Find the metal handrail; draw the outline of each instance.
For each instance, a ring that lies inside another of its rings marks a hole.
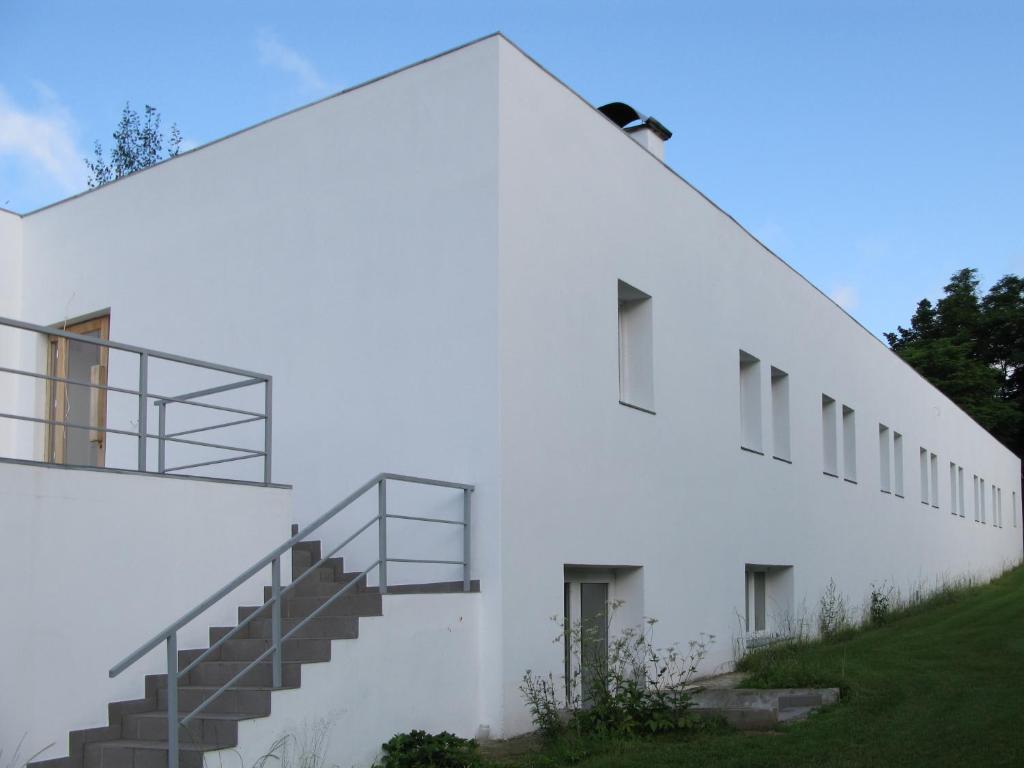
[[[282,688],[283,644],[335,601],[363,582],[374,569],[378,572],[380,594],[388,594],[387,563],[449,564],[462,566],[464,591],[470,591],[471,547],[471,495],[475,489],[473,485],[391,473],[381,473],[376,475],[164,629],[112,667],[108,676],[116,677],[162,643],[166,645],[167,667],[168,768],[178,768],[178,729],[189,722],[239,681],[257,665],[272,657],[272,688]],[[308,576],[376,523],[378,528],[378,558],[352,580],[289,630],[282,635],[281,605],[283,598]],[[271,612],[271,643],[267,649],[246,665],[229,680],[189,712],[179,717],[177,692],[180,681],[224,643],[269,608]],[[271,566],[271,597],[180,670],[178,666],[177,636],[179,631],[267,566]],[[281,586],[280,557],[376,486],[378,490],[378,513],[340,543],[336,545],[285,587]],[[459,560],[389,558],[387,547],[387,522],[389,518],[428,523],[455,524],[461,526],[463,534],[463,558]],[[421,484],[458,490],[463,493],[463,517],[462,521],[392,514],[387,513],[386,485],[388,481]]]
[[[81,341],[136,354],[144,354],[151,357],[240,376],[244,376],[261,381],[268,377],[263,374],[188,357],[95,337],[85,336],[57,328],[30,323],[0,316],[0,324],[23,330],[32,331],[51,336],[56,336],[76,341]]]
[[[1,366],[0,372],[29,377],[45,381],[138,397],[138,430],[134,431],[6,412],[0,412],[0,418],[59,427],[132,437],[138,439],[137,470],[147,472],[147,440],[156,439],[158,454],[157,471],[161,474],[259,457],[263,459],[263,483],[271,484],[272,432],[272,376],[188,357],[71,332],[56,328],[0,317],[0,325],[139,355],[139,387],[135,389]],[[156,393],[148,390],[148,366],[150,358],[163,360],[242,377],[243,380],[175,396]],[[203,441],[183,439],[183,435],[226,428],[256,421],[264,422],[263,450],[259,450]],[[166,429],[167,408],[172,402],[246,417],[209,426],[169,433]],[[201,397],[258,385],[264,385],[264,412],[259,412],[199,401]],[[171,467],[166,467],[166,446],[168,442],[236,452],[241,455]],[[158,430],[155,435],[147,430],[148,405],[151,400],[158,410]]]

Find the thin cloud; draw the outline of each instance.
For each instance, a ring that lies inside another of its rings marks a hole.
[[[299,83],[304,90],[311,92],[322,92],[328,88],[328,84],[310,60],[285,45],[270,30],[262,30],[258,36],[256,43],[262,64],[276,68],[297,78]]]
[[[0,157],[10,157],[34,173],[42,172],[66,193],[75,192],[84,187],[86,174],[83,162],[83,154],[77,147],[74,138],[74,123],[69,112],[61,103],[53,91],[41,83],[34,83],[40,102],[35,109],[16,104],[0,85]]]
[[[854,286],[848,285],[840,285],[831,291],[829,295],[831,299],[848,312],[852,312],[859,304],[859,295],[857,290]]]

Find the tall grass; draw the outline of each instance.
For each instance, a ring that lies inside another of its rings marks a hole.
[[[21,750],[28,735],[26,731],[19,740],[10,756],[5,764],[5,752],[3,748],[0,748],[0,765],[4,768],[24,768],[29,763],[33,761],[49,748],[55,745],[53,742],[40,749],[33,754],[25,758],[21,758]]]
[[[844,642],[860,634],[942,606],[962,601],[982,589],[977,579],[970,576],[944,577],[931,587],[922,581],[904,592],[884,582],[879,586],[873,585],[860,620],[853,619],[847,600],[831,578],[819,602],[817,621],[818,633],[813,636],[804,630],[773,644],[745,651],[736,664],[736,671],[746,673],[741,683],[743,687],[766,688],[839,687],[843,696],[850,692],[850,684],[846,674],[846,654],[823,654],[815,652],[823,647]],[[794,626],[809,627],[811,622],[801,621]]]

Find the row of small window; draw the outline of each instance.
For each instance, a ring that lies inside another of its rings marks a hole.
[[[822,458],[824,475],[839,478],[839,457],[840,435],[837,424],[837,416],[840,412],[836,400],[823,393],[821,401],[822,425]],[[843,479],[852,483],[857,483],[856,438],[856,422],[854,409],[844,403],[841,407],[841,434]]]
[[[903,436],[893,431],[890,445],[890,430],[885,424],[879,424],[879,450],[880,490],[903,497]],[[921,446],[919,453],[921,503],[939,509],[939,461],[937,455]],[[965,517],[964,468],[953,462],[949,462],[950,508],[952,515]],[[973,475],[973,499],[974,521],[987,524],[985,479]],[[1001,488],[991,484],[991,496],[992,524],[998,528],[1004,527],[1004,520]],[[1016,508],[1016,492],[1012,491],[1010,513],[1013,527],[1017,527]]]
[[[987,524],[990,510],[992,525],[997,528],[1004,528],[1003,489],[993,484],[988,485],[990,490],[986,491],[986,480],[975,474],[973,478],[973,520],[982,524]],[[921,503],[939,508],[939,492],[938,461],[935,454],[931,454],[924,448],[920,448]],[[966,518],[966,506],[965,475],[963,467],[951,461],[949,467],[950,508],[951,514],[962,518]],[[1011,491],[1009,513],[1013,527],[1017,528],[1017,504],[1016,491]],[[987,495],[991,500],[991,505],[987,507],[986,500]]]
[[[841,445],[842,476],[847,482],[857,483],[856,432],[855,410],[844,403],[841,407],[834,398],[824,393],[821,400],[823,473],[832,477],[839,478]],[[764,455],[761,401],[761,360],[750,353],[739,350],[739,372],[741,449]],[[790,463],[791,457],[789,374],[774,366],[770,366],[771,428],[771,448],[773,457]],[[904,498],[904,436],[883,424],[879,424],[879,462],[881,491]],[[939,508],[938,456],[921,447],[920,454],[922,503]],[[963,468],[950,462],[951,496],[954,514],[964,517]],[[986,520],[985,503],[985,480],[974,475],[974,498],[975,520],[984,524]],[[991,487],[993,525],[1003,527],[1002,488]],[[1016,492],[1012,492],[1011,517],[1016,528]]]
[[[653,412],[653,354],[651,334],[651,296],[619,280],[618,284],[620,403]],[[825,394],[821,396],[823,473],[832,477],[839,478],[841,445],[842,477],[848,482],[857,483],[856,428],[855,409]],[[761,360],[747,351],[739,350],[739,371],[741,448],[763,455],[765,451],[762,413]],[[789,374],[775,366],[770,366],[771,428],[771,451],[774,458],[791,464]],[[879,462],[881,491],[904,498],[904,458],[903,435],[879,423]],[[921,503],[939,508],[938,456],[922,447],[920,451]],[[965,518],[963,468],[950,462],[951,512]],[[974,474],[974,520],[986,524],[985,481]],[[993,525],[1003,528],[1002,489],[991,485]],[[1016,492],[1012,492],[1010,512],[1013,526],[1017,527]]]
[[[761,454],[764,450],[761,404],[761,361],[756,357],[740,349],[739,357],[741,448]],[[789,397],[789,376],[785,371],[770,365],[771,429],[771,450],[774,458],[787,462],[791,461]]]
[[[762,423],[761,360],[746,351],[739,350],[739,381],[740,405],[741,449],[764,455],[764,440]],[[771,454],[775,458],[791,464],[790,398],[788,373],[773,365],[770,369],[771,427]],[[825,395],[822,400],[824,470],[828,474],[838,477],[838,437],[835,400]],[[842,409],[843,463],[845,479],[856,483],[856,442],[854,410],[844,405]]]

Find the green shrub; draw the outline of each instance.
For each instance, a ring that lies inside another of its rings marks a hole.
[[[550,673],[545,677],[533,674],[531,670],[527,670],[523,678],[520,689],[526,701],[532,720],[542,738],[549,741],[553,740],[563,733],[566,720],[563,717],[563,710],[560,705],[554,676]]]
[[[589,645],[585,635],[595,627],[564,626],[555,642],[568,644],[571,656],[569,677],[563,676],[563,684],[556,684],[554,675],[539,676],[527,670],[520,687],[540,735],[550,742],[566,734],[578,738],[630,738],[680,730],[691,726],[695,720],[689,715],[690,699],[687,687],[714,636],[690,642],[688,650],[682,651],[674,645],[662,649],[654,644],[655,619],[647,619],[642,627],[626,629],[608,641],[608,658],[587,659],[581,650]]]
[[[383,757],[376,765],[380,768],[481,768],[483,764],[475,741],[460,738],[450,733],[429,734],[420,730],[413,730],[408,733],[398,734],[382,745]]]
[[[828,584],[819,602],[818,625],[820,638],[829,639],[836,639],[850,629],[852,624],[844,595],[838,589],[834,579],[830,579]]]
[[[883,626],[889,619],[893,609],[894,586],[887,586],[884,581],[879,587],[872,583],[870,596],[869,615],[870,623],[875,626]]]

